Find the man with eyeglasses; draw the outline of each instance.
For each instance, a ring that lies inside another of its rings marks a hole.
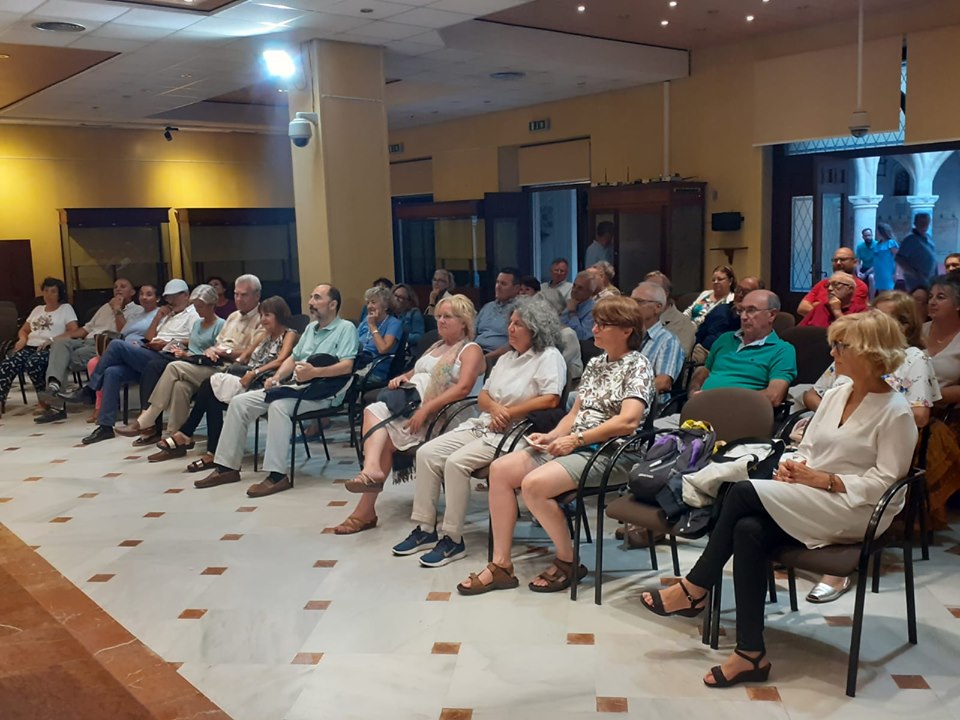
[[[846,247],[840,247],[834,253],[832,260],[833,269],[834,273],[842,272],[853,278],[855,283],[855,290],[851,304],[854,312],[860,312],[866,309],[869,301],[869,288],[863,281],[856,277],[855,271],[857,260],[853,250]],[[817,305],[829,303],[830,298],[828,284],[831,279],[825,278],[816,284],[801,301],[796,312],[801,316],[807,316]]]
[[[761,392],[775,408],[784,401],[789,387],[797,375],[796,354],[793,345],[780,339],[773,329],[773,321],[780,308],[779,298],[772,291],[756,290],[746,295],[740,308],[741,330],[722,334],[713,345],[704,366],[695,371],[690,384],[690,393],[724,387],[740,387]]]
[[[765,289],[765,285],[761,279],[751,276],[739,279],[734,295],[733,302],[720,304],[707,314],[696,333],[696,339],[697,345],[693,348],[692,359],[697,363],[703,363],[714,342],[724,333],[738,330],[741,326],[739,311],[747,294],[758,289]]]
[[[853,313],[852,301],[856,288],[853,278],[845,273],[839,272],[831,276],[828,281],[828,289],[829,297],[828,302],[816,305],[811,312],[806,315],[798,325],[802,326],[810,326],[826,328],[837,318]]]
[[[679,341],[675,336],[664,328],[660,321],[660,316],[664,309],[667,301],[666,294],[660,285],[650,282],[642,282],[631,292],[631,298],[637,302],[640,307],[640,314],[646,336],[640,351],[649,362],[655,376],[654,382],[658,395],[658,401],[664,403],[669,400],[674,381],[682,369],[684,357]]]

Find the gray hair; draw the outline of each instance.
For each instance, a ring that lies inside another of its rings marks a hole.
[[[198,284],[193,290],[190,296],[190,300],[200,300],[200,301],[210,305],[216,305],[218,298],[217,292],[210,284]]]
[[[663,307],[666,307],[667,301],[667,295],[662,286],[655,282],[647,281],[639,283],[635,289],[642,289],[652,295],[652,299]]]
[[[599,270],[607,277],[608,281],[612,281],[615,276],[615,270],[613,266],[610,262],[601,260],[593,264],[591,267]]]
[[[781,303],[779,297],[771,291],[759,289],[751,292],[750,294],[757,293],[761,294],[766,299],[767,305],[766,309],[779,311],[781,308]]]
[[[662,287],[668,296],[672,289],[672,284],[670,278],[662,272],[658,270],[649,272],[645,275],[644,280],[656,283]]]
[[[552,346],[558,346],[560,342],[560,324],[558,314],[553,306],[546,300],[539,296],[519,298],[515,303],[514,308],[524,326],[530,331],[533,350],[539,353]]]
[[[597,291],[598,280],[594,275],[587,270],[584,270],[577,273],[575,277],[575,281],[579,279],[586,278],[589,284],[590,290],[591,288],[591,293],[595,294]]]
[[[242,284],[248,285],[253,291],[259,295],[262,290],[261,280],[256,276],[252,274],[243,274],[235,279],[234,286]]]
[[[447,277],[448,283],[448,287],[447,291],[454,295],[454,289],[456,285],[455,277],[453,273],[449,270],[442,268],[436,268],[434,275],[439,272],[445,274]]]
[[[368,303],[372,301],[377,302],[388,312],[392,313],[393,309],[392,305],[393,297],[392,291],[382,286],[374,286],[364,291],[364,302]]]

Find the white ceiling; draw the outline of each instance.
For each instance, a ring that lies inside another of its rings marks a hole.
[[[687,52],[477,21],[473,19],[522,4],[521,0],[247,0],[210,15],[102,0],[0,0],[0,43],[53,46],[111,51],[121,54],[82,73],[32,95],[0,111],[0,120],[76,124],[169,124],[276,131],[285,129],[287,111],[284,106],[247,106],[203,101],[265,81],[259,57],[263,48],[280,44],[294,49],[301,41],[317,38],[385,46],[386,77],[401,80],[387,86],[390,125],[396,127],[424,123],[684,76],[687,72]],[[43,19],[76,22],[88,28],[83,33],[49,33],[30,27]],[[489,73],[505,70],[521,70],[527,75],[518,81],[492,80]],[[0,83],[5,66],[0,60]]]

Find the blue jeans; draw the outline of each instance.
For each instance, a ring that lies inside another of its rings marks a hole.
[[[112,428],[116,421],[119,407],[121,389],[124,383],[134,382],[138,381],[145,367],[159,356],[157,352],[144,347],[118,341],[109,344],[90,378],[89,386],[93,391],[102,390],[103,396],[100,410],[98,414],[97,425]]]

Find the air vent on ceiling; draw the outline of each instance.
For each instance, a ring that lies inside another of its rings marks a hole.
[[[86,31],[86,26],[70,22],[58,21],[44,21],[35,23],[31,26],[35,29],[51,32],[63,32],[74,33]]]

